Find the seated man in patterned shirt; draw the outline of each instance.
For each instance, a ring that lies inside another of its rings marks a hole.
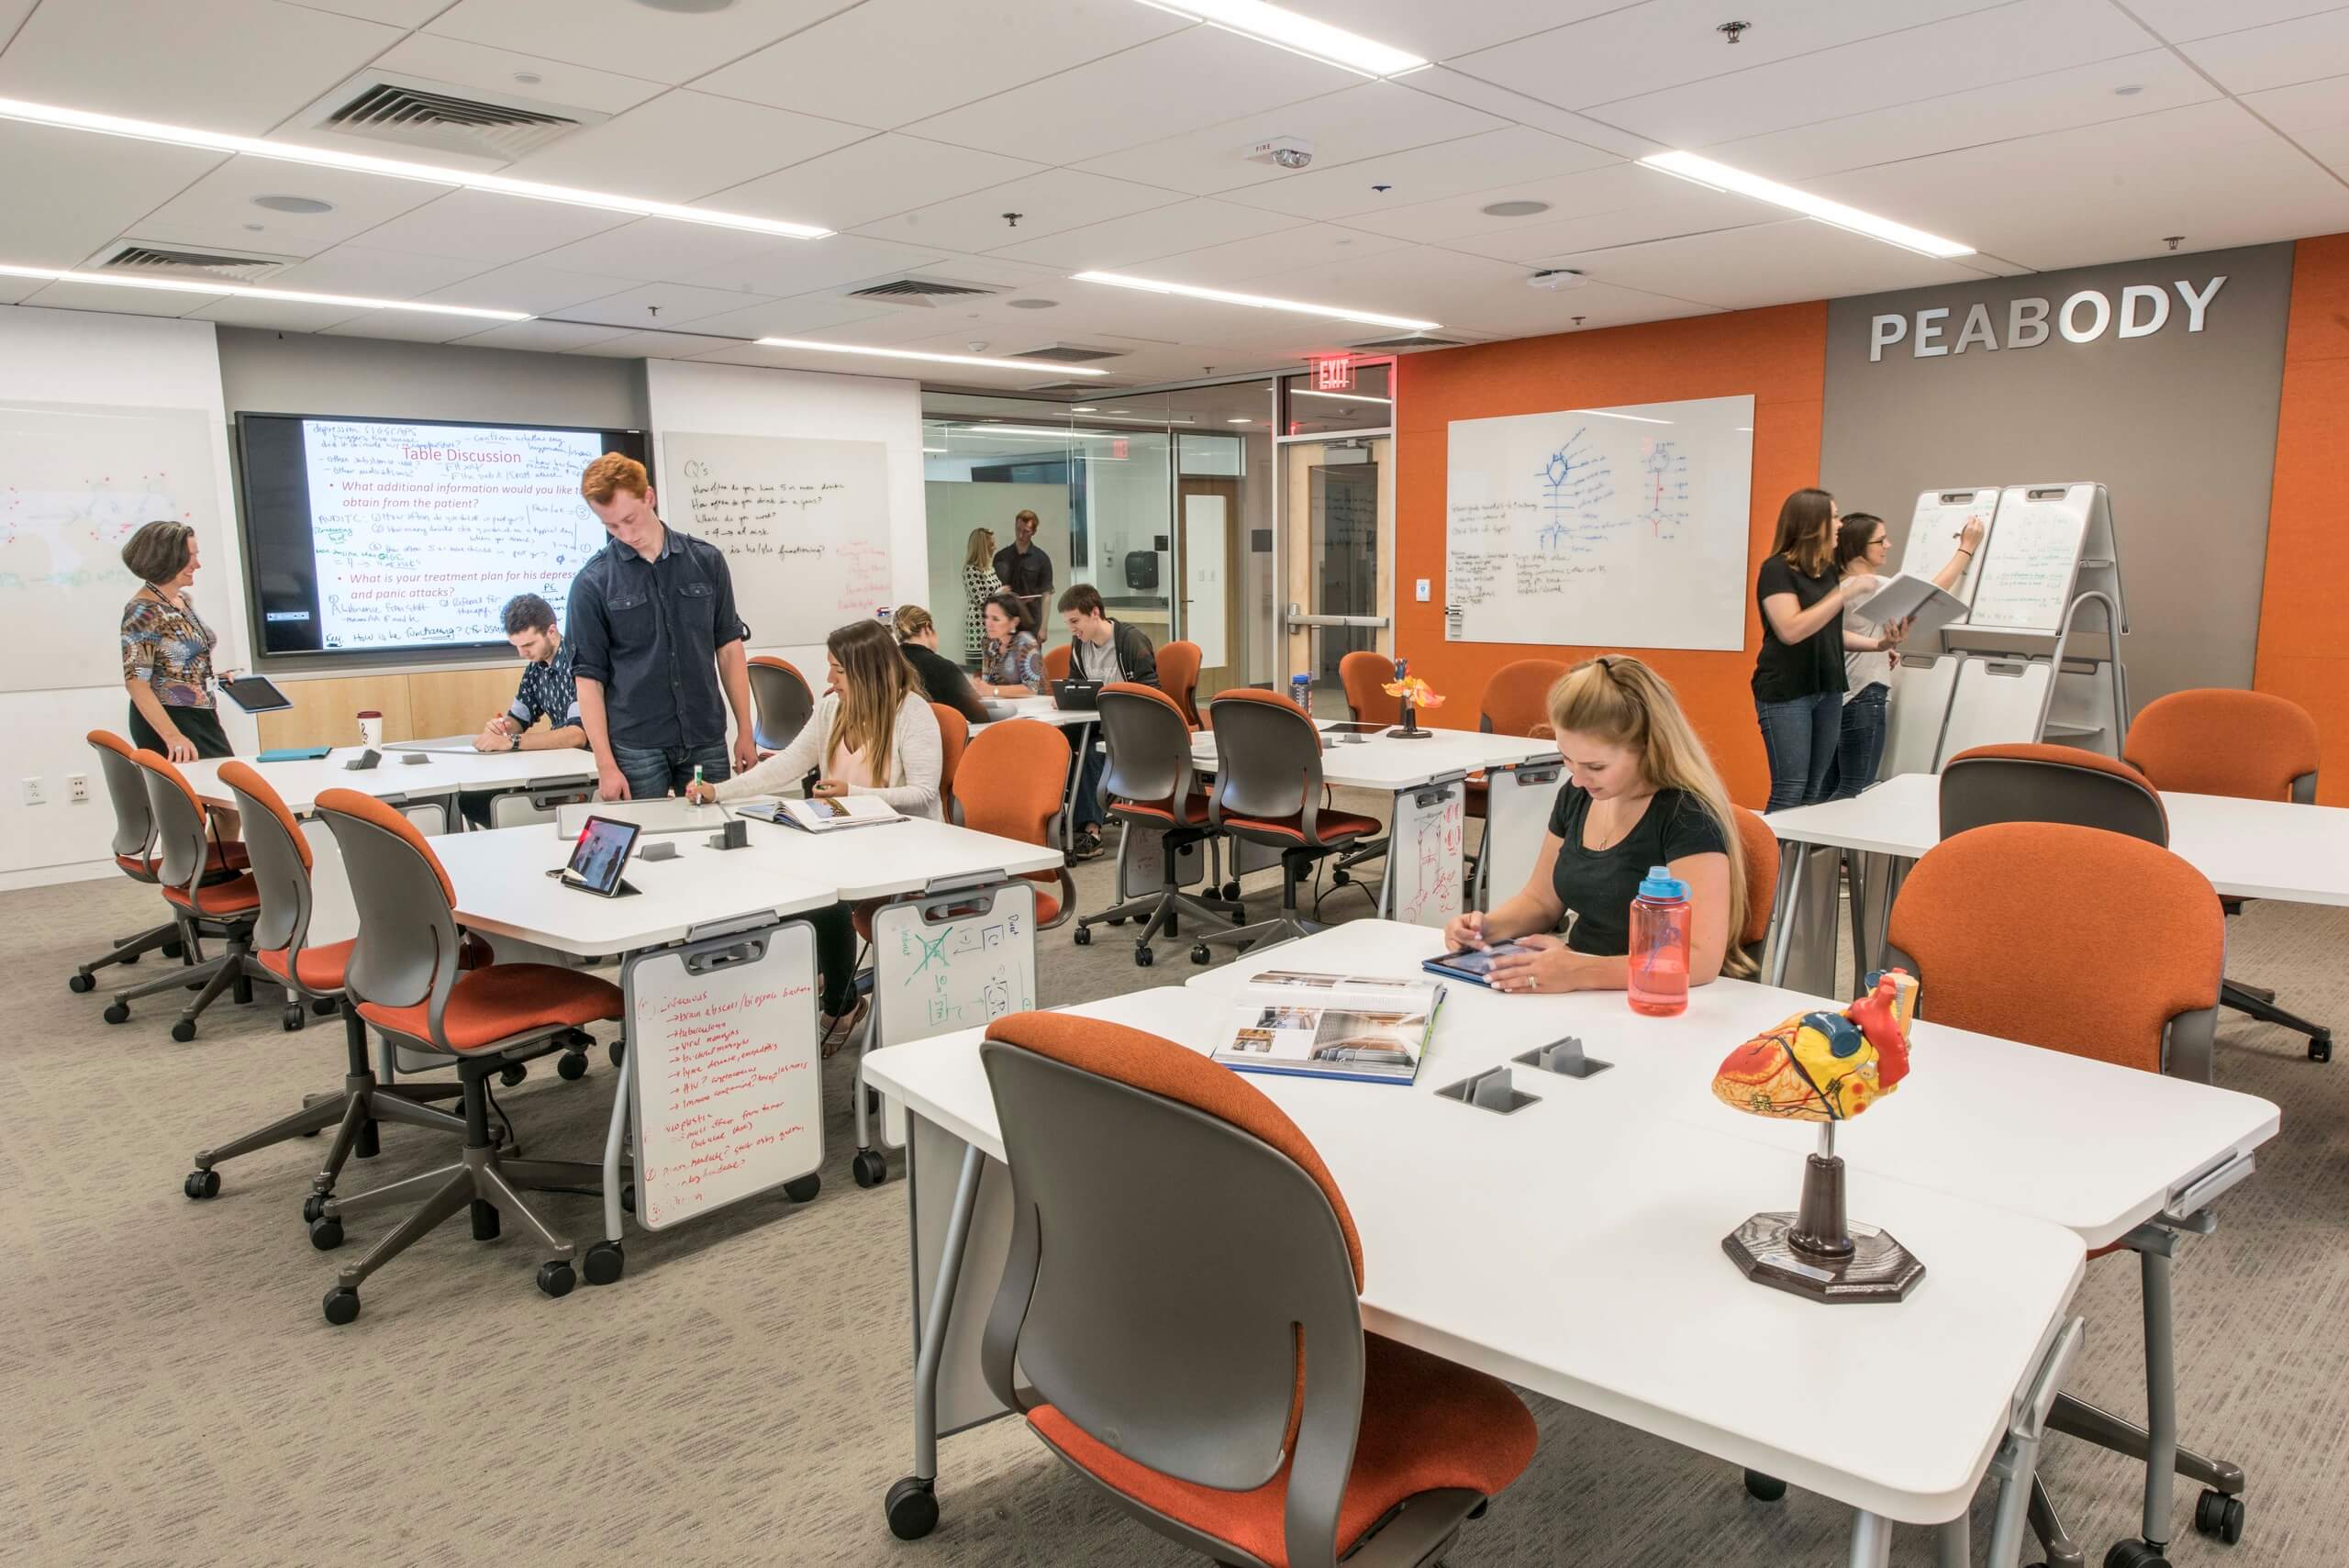
[[[564,645],[552,607],[540,595],[526,593],[513,597],[504,608],[503,620],[507,639],[528,662],[515,698],[507,710],[492,717],[473,740],[474,749],[485,752],[586,747],[586,734],[578,710],[571,652]],[[461,801],[466,817],[477,826],[489,826],[488,794],[467,793]],[[535,728],[541,717],[549,722],[546,729]]]

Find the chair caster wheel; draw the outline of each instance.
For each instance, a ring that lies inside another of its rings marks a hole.
[[[493,1204],[477,1198],[470,1201],[471,1233],[476,1241],[495,1240],[500,1233],[500,1218],[498,1208]]]
[[[560,1298],[571,1293],[576,1284],[576,1275],[570,1262],[558,1260],[543,1263],[539,1270],[536,1278],[537,1286],[546,1296],[552,1298]]]
[[[616,1039],[607,1046],[607,1055],[610,1065],[617,1069],[624,1064],[626,1054],[625,1040]]]
[[[526,1080],[528,1074],[527,1068],[524,1064],[517,1062],[506,1066],[499,1074],[499,1081],[502,1085],[511,1088],[518,1085]]]
[[[333,1016],[339,1009],[339,1005],[336,1001],[327,998],[313,999],[309,1005],[311,1013],[316,1017],[324,1018]]]
[[[173,1040],[184,1043],[192,1040],[197,1032],[195,1021],[189,1019],[182,1019],[174,1022],[170,1032]]]
[[[315,1192],[305,1198],[300,1211],[305,1226],[313,1224],[324,1216],[328,1199],[328,1195]]]
[[[2332,1054],[2332,1041],[2329,1031],[2321,1031],[2311,1038],[2308,1050],[2310,1061],[2321,1063],[2331,1062]]]
[[[1331,873],[1332,886],[1341,887],[1351,884],[1352,879],[1351,873],[1343,869],[1334,869]]]
[[[1073,930],[1072,940],[1077,946],[1092,946],[1092,934],[1088,928],[1081,924]]]
[[[1222,888],[1222,896],[1228,900],[1236,901],[1241,898],[1241,886],[1237,879],[1225,882]]]
[[[1482,1519],[1488,1511],[1490,1499],[1488,1497],[1480,1500],[1465,1518],[1471,1520]]]
[[[360,1298],[355,1287],[340,1286],[327,1293],[322,1308],[328,1323],[339,1326],[347,1325],[354,1321],[360,1314]]]
[[[126,965],[133,965],[139,962],[142,955],[135,952],[124,955],[118,962]]]
[[[127,1003],[117,1001],[111,1004],[104,1010],[103,1017],[106,1022],[111,1025],[118,1025],[128,1021],[131,1013]]]
[[[812,1173],[805,1176],[784,1184],[785,1194],[795,1203],[803,1204],[812,1201],[820,1192],[821,1184],[819,1174]]]
[[[1154,953],[1149,946],[1138,946],[1134,954],[1134,963],[1139,967],[1151,967],[1154,962]]]
[[[605,1239],[591,1245],[584,1255],[584,1271],[586,1284],[598,1286],[618,1283],[624,1271],[624,1254],[621,1243]]]
[[[885,1508],[889,1528],[896,1538],[907,1540],[923,1539],[935,1529],[939,1515],[933,1483],[908,1476],[894,1484],[885,1495]]]
[[[69,977],[69,990],[74,994],[87,994],[95,989],[95,981],[93,975],[85,972],[79,972]]]
[[[1784,1498],[1787,1489],[1786,1482],[1748,1469],[1743,1475],[1745,1489],[1752,1497],[1764,1502],[1775,1502]]]
[[[566,1081],[576,1081],[584,1077],[589,1070],[589,1063],[584,1052],[566,1052],[558,1058],[557,1069],[559,1077]]]
[[[1128,923],[1128,917],[1122,916],[1110,916],[1105,917],[1107,923],[1112,926],[1122,926]]]
[[[315,1249],[323,1251],[335,1250],[342,1244],[344,1238],[342,1224],[338,1217],[323,1216],[310,1225],[308,1233],[310,1243]]]
[[[295,1032],[304,1029],[306,1019],[306,1010],[297,1004],[285,1006],[280,1020],[283,1032]]]
[[[220,1180],[217,1170],[204,1169],[191,1173],[184,1181],[184,1195],[193,1200],[204,1200],[216,1196],[220,1189]]]
[[[1207,943],[1201,942],[1194,945],[1190,951],[1191,962],[1196,965],[1205,966],[1211,962],[1212,953]]]
[[[2104,1568],[2170,1568],[2162,1551],[2143,1540],[2125,1540],[2116,1543],[2109,1551],[2104,1560]]]
[[[2194,1520],[2196,1530],[2208,1536],[2214,1536],[2226,1545],[2237,1544],[2242,1537],[2244,1521],[2244,1506],[2240,1497],[2230,1496],[2207,1488],[2198,1501]]]
[[[634,1185],[632,1182],[623,1185],[620,1195],[620,1204],[623,1210],[631,1215],[637,1212],[637,1198]]]
[[[886,1181],[887,1175],[885,1159],[878,1150],[860,1150],[854,1157],[852,1166],[852,1176],[858,1187],[869,1189],[879,1186]]]
[[[161,945],[159,951],[162,956],[168,959],[179,959],[184,956],[184,946],[181,941],[173,940]]]

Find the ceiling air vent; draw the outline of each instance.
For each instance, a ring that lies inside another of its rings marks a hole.
[[[1083,364],[1122,356],[1130,350],[1058,343],[1036,349],[1020,350],[1011,357],[1026,361],[1036,361],[1073,364]]]
[[[296,258],[274,255],[187,250],[126,240],[85,262],[86,270],[164,278],[206,280],[250,284],[270,277],[292,263]]]
[[[850,291],[845,297],[923,308],[934,308],[937,301],[996,295],[1008,291],[1004,287],[931,277],[905,276]]]
[[[1356,350],[1397,351],[1415,349],[1462,346],[1462,339],[1449,339],[1423,334],[1407,336],[1351,345]]]
[[[515,161],[584,127],[609,117],[597,112],[522,99],[480,97],[452,85],[382,72],[373,72],[352,79],[311,107],[305,123],[322,130],[408,148],[506,162]]]

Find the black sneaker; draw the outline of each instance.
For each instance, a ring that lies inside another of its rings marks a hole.
[[[1072,851],[1072,858],[1080,862],[1088,862],[1099,857],[1103,851],[1102,836],[1097,828],[1088,827],[1079,831]]]

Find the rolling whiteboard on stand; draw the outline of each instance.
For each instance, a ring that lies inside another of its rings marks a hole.
[[[887,447],[881,441],[759,437],[672,431],[661,439],[661,484],[664,510],[685,531],[717,545],[729,558],[737,606],[756,647],[818,644],[846,621],[868,618],[894,603],[890,537]]]
[[[2009,486],[2000,498],[1996,528],[1986,550],[1967,622],[1975,626],[2055,631],[2068,606],[2099,485],[2082,483],[2057,486]]]
[[[1966,523],[1978,518],[1986,532],[1957,585],[1950,591],[1960,600],[1971,606],[1998,513],[2000,494],[1997,486],[1966,486],[1929,491],[1920,494],[1899,567],[1900,572],[1930,580],[1945,566],[1958,550]]]
[[[1448,428],[1447,641],[1575,644],[1724,650],[1742,648],[1747,602],[1753,398],[1739,396],[1455,421]]]

